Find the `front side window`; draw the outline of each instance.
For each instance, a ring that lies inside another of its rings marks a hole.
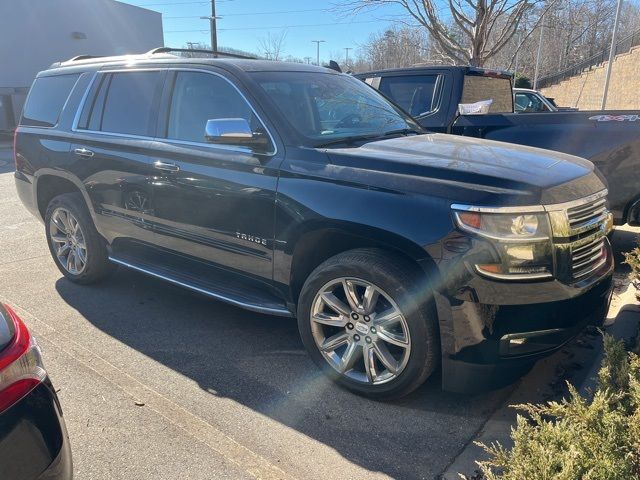
[[[24,110],[21,125],[30,126],[37,126],[52,127],[56,125],[64,105],[79,77],[79,74],[40,77],[35,80],[30,91]]]
[[[383,77],[381,80],[379,90],[410,114],[415,117],[423,116],[433,111],[437,103],[435,97],[438,75],[404,75],[400,76]]]
[[[167,135],[167,139],[205,143],[205,128],[208,120],[233,119],[243,119],[247,121],[253,132],[265,131],[260,122],[247,102],[235,88],[226,80],[216,75],[200,72],[179,72],[176,77],[170,108]]]
[[[293,129],[306,139],[307,146],[320,146],[327,143],[355,137],[381,136],[398,131],[420,131],[420,127],[409,117],[374,90],[362,82],[350,76],[319,72],[253,72],[253,77],[270,98],[272,102]]]

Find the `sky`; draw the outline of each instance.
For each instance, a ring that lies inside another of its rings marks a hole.
[[[320,47],[321,62],[340,54],[338,61],[345,61],[345,48],[352,48],[349,53],[351,59],[360,45],[365,43],[371,34],[382,31],[389,25],[392,17],[401,13],[398,7],[388,6],[351,16],[336,10],[337,0],[216,0],[216,16],[221,17],[218,21],[218,46],[230,47],[260,54],[259,42],[269,34],[278,35],[285,31],[284,56],[291,55],[298,58],[310,57],[313,63],[316,59],[316,44],[311,40],[326,40]],[[210,43],[209,22],[198,17],[211,15],[210,0],[120,0],[127,3],[157,11],[163,14],[165,46],[182,47],[188,42],[203,42]]]

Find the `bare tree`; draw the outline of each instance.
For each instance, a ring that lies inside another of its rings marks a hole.
[[[360,47],[354,60],[349,67],[356,71],[375,70],[381,69],[406,67],[429,61],[431,52],[427,34],[423,29],[404,27],[393,27],[370,36],[368,42]]]
[[[287,32],[284,30],[277,34],[267,33],[266,37],[261,38],[258,43],[260,51],[266,59],[271,60],[278,61],[282,59],[284,51]]]
[[[519,73],[533,77],[538,49],[540,45],[540,73],[542,77],[570,68],[595,56],[605,58],[610,44],[617,0],[564,0],[555,4],[540,5],[534,8],[528,16],[522,19],[519,30],[504,49],[488,61],[484,66],[510,70],[516,66],[515,58],[518,57],[517,65]],[[640,29],[640,0],[625,0],[619,27],[621,40]],[[543,31],[539,18],[546,8]]]
[[[411,20],[407,24],[415,26],[416,22],[428,32],[431,38],[437,45],[442,55],[455,63],[482,66],[490,59],[502,51],[514,36],[524,16],[531,12],[537,4],[554,4],[559,0],[352,0],[344,8],[356,13],[364,9],[385,5],[399,5],[405,10]],[[446,15],[441,14],[441,10],[446,10]],[[447,21],[448,16],[451,20]]]

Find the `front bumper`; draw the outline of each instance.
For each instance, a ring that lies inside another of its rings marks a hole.
[[[472,279],[465,278],[457,289],[449,289],[435,294],[440,326],[442,354],[443,388],[448,391],[463,392],[476,392],[500,387],[510,383],[529,370],[537,360],[555,351],[578,334],[586,325],[601,325],[606,317],[612,295],[613,255],[607,240],[607,262],[589,278],[572,285],[563,284],[555,280],[550,281],[526,283],[494,282],[476,277]]]

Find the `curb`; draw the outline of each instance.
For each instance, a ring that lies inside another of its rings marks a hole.
[[[489,445],[497,442],[506,447],[512,446],[510,434],[516,419],[517,411],[510,406],[526,403],[544,403],[563,393],[565,389],[565,380],[570,380],[582,395],[588,396],[597,384],[597,376],[603,356],[602,339],[600,335],[586,332],[553,355],[538,362],[532,370],[520,380],[513,392],[505,401],[488,419],[473,439],[469,442],[440,476],[440,480],[461,480],[461,473],[472,479],[478,473],[476,461],[489,459],[484,450],[474,443],[479,442]],[[637,335],[640,317],[640,308],[635,297],[635,288],[630,284],[624,292],[618,293],[617,304],[609,313],[609,320],[604,328],[605,332],[618,340],[629,340]]]

